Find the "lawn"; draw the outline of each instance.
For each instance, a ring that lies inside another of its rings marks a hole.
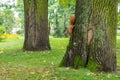
[[[23,44],[23,39],[11,39],[5,42],[0,42],[0,80],[120,80],[120,71],[115,72],[111,73],[97,72],[93,72],[86,68],[82,68],[82,67],[77,70],[76,69],[61,67],[59,67],[59,64],[63,57],[69,40],[68,38],[50,38],[51,47],[52,49],[51,51],[39,52],[25,52],[22,50]],[[117,51],[117,65],[120,66],[120,51],[118,48]],[[117,40],[117,46],[119,49],[120,40]]]

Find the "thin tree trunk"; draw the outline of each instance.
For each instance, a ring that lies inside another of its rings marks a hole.
[[[66,21],[67,23],[66,12],[64,12],[64,21],[63,19],[64,23],[63,21],[64,25],[64,29],[63,31],[65,38],[67,36],[66,32],[67,28],[67,24]],[[66,11],[66,10],[65,9],[65,11]]]
[[[24,50],[31,51],[37,51],[46,50],[50,50],[49,38],[48,23],[48,1],[46,0],[24,0],[24,4],[25,20],[25,35],[24,48],[23,46]]]
[[[61,32],[58,19],[58,13],[57,15],[58,10],[58,8],[55,13],[55,21],[54,34],[55,37],[60,37],[61,36]]]

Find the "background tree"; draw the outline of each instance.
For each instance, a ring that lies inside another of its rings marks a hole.
[[[114,0],[77,0],[76,5],[76,10],[75,14],[76,16],[76,20],[75,27],[73,31],[73,35],[70,39],[69,44],[66,51],[65,55],[60,65],[63,66],[70,66],[76,68],[77,68],[80,66],[87,66],[89,59],[91,62],[98,63],[99,65],[101,70],[104,71],[115,71],[116,69],[116,37],[117,19],[117,0],[116,1]],[[89,29],[93,30],[92,31],[92,38],[90,42],[88,44],[89,34]],[[89,64],[91,64],[90,62]]]
[[[6,33],[11,33],[12,30],[14,26],[15,22],[14,12],[13,12],[15,4],[4,3],[0,2],[0,25],[3,25],[6,29]]]
[[[23,36],[24,32],[24,9],[23,0],[18,0],[16,6],[15,5],[15,10],[18,15],[17,17],[19,18],[16,20],[16,26],[21,29],[17,31],[18,34],[22,34]]]
[[[7,7],[4,11],[4,23],[3,24],[6,28],[6,33],[11,33],[15,23],[15,19],[13,11],[10,11],[12,10],[8,8],[7,10]],[[9,14],[9,15],[8,16],[8,14]]]
[[[65,32],[66,32],[66,28],[70,27],[69,26],[69,17],[72,13],[73,15],[75,11],[74,7],[75,9],[74,4],[75,6],[75,1],[73,0],[68,0],[70,1],[66,0],[49,0],[48,4],[49,6],[48,12],[49,11],[48,15],[49,17],[48,16],[49,25],[51,30],[49,31],[51,31],[50,34],[55,37],[66,37],[67,36]]]
[[[4,20],[3,16],[4,14],[1,10],[0,15],[0,25],[3,25]]]
[[[24,46],[24,50],[31,51],[37,51],[46,50],[50,50],[49,38],[48,25],[48,0],[24,0],[24,4],[25,20],[25,37]]]

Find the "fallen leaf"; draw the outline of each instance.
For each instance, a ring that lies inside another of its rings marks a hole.
[[[31,69],[28,69],[28,72],[31,74],[35,74],[35,71]]]

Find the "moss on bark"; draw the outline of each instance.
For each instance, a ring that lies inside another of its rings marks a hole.
[[[116,54],[115,50],[116,38],[117,18],[117,0],[77,0],[76,5],[76,13],[75,11],[76,20],[75,27],[73,31],[73,35],[71,38],[68,46],[64,57],[63,58],[61,65],[64,66],[68,66],[76,68],[77,67],[81,66],[85,66],[88,64],[86,63],[93,65],[93,62],[95,66],[99,65],[101,70],[104,71],[115,71],[116,69]],[[87,44],[88,32],[88,30],[91,28],[93,30],[93,34],[91,42],[90,41],[89,45]],[[80,56],[78,57],[75,56]],[[89,61],[90,63],[87,62]]]
[[[46,50],[50,50],[49,36],[48,25],[48,0],[24,0],[24,4],[25,18],[25,35],[24,48],[23,46],[24,50],[31,51],[39,51]]]

